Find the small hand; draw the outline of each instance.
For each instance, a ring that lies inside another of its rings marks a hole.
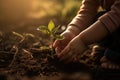
[[[53,47],[54,47],[57,54],[59,54],[67,45],[75,36],[75,34],[73,34],[73,33],[69,31],[66,31],[61,34],[63,37],[64,35],[64,39],[62,40],[56,40],[53,45]]]
[[[80,36],[76,36],[76,37],[69,42],[69,43],[62,51],[58,56],[60,59],[60,61],[66,61],[64,62],[68,63],[74,60],[74,59],[78,59],[80,57],[80,53],[81,54],[88,48],[79,37]]]

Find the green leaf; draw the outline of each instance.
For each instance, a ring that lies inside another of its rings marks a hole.
[[[41,31],[42,30],[47,30],[47,27],[45,26],[40,26],[36,29],[39,30]]]
[[[49,34],[49,31],[47,27],[45,26],[40,26],[36,29],[46,34]]]
[[[55,35],[54,38],[58,40],[63,40],[64,38],[64,36],[59,35]]]
[[[51,20],[48,24],[48,29],[51,33],[52,31],[55,27],[55,25],[53,21]]]
[[[60,25],[56,27],[53,29],[53,34],[54,34],[59,30],[60,26]]]

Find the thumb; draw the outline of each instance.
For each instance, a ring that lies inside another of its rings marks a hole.
[[[55,49],[56,52],[59,56],[59,54],[62,50],[58,47],[56,48]]]
[[[53,46],[55,49],[58,45],[59,47],[60,41],[61,40],[55,40],[54,44],[53,42]]]

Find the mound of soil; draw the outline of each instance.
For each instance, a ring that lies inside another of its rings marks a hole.
[[[0,79],[3,80],[92,80],[90,79],[99,80],[107,80],[107,79],[111,80],[120,79],[120,71],[118,70],[109,70],[103,69],[99,67],[100,64],[98,58],[100,56],[93,57],[90,55],[91,51],[91,50],[86,51],[85,54],[82,55],[79,61],[74,63],[72,62],[68,64],[63,63],[65,62],[60,62],[55,53],[55,51],[50,48],[42,46],[49,46],[50,44],[49,40],[41,37],[39,36],[35,36],[32,34],[21,34],[14,32],[6,33],[2,33],[1,31],[0,36]],[[110,78],[111,77],[113,78]]]

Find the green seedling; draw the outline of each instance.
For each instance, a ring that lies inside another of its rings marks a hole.
[[[52,20],[47,24],[49,25],[46,26],[42,25],[44,26],[40,26],[36,29],[39,31],[40,31],[45,34],[49,35],[51,40],[50,43],[51,41],[51,46],[53,44],[54,40],[60,40],[64,39],[64,37],[58,34],[56,34],[60,27],[59,25],[57,28]],[[53,47],[52,48],[53,50]]]
[[[57,28],[52,20],[48,23],[48,26],[40,26],[36,29],[44,33],[49,35],[51,38],[52,43],[54,40],[60,40],[64,39],[64,37],[60,35],[56,34],[56,33],[60,27],[59,25]]]

